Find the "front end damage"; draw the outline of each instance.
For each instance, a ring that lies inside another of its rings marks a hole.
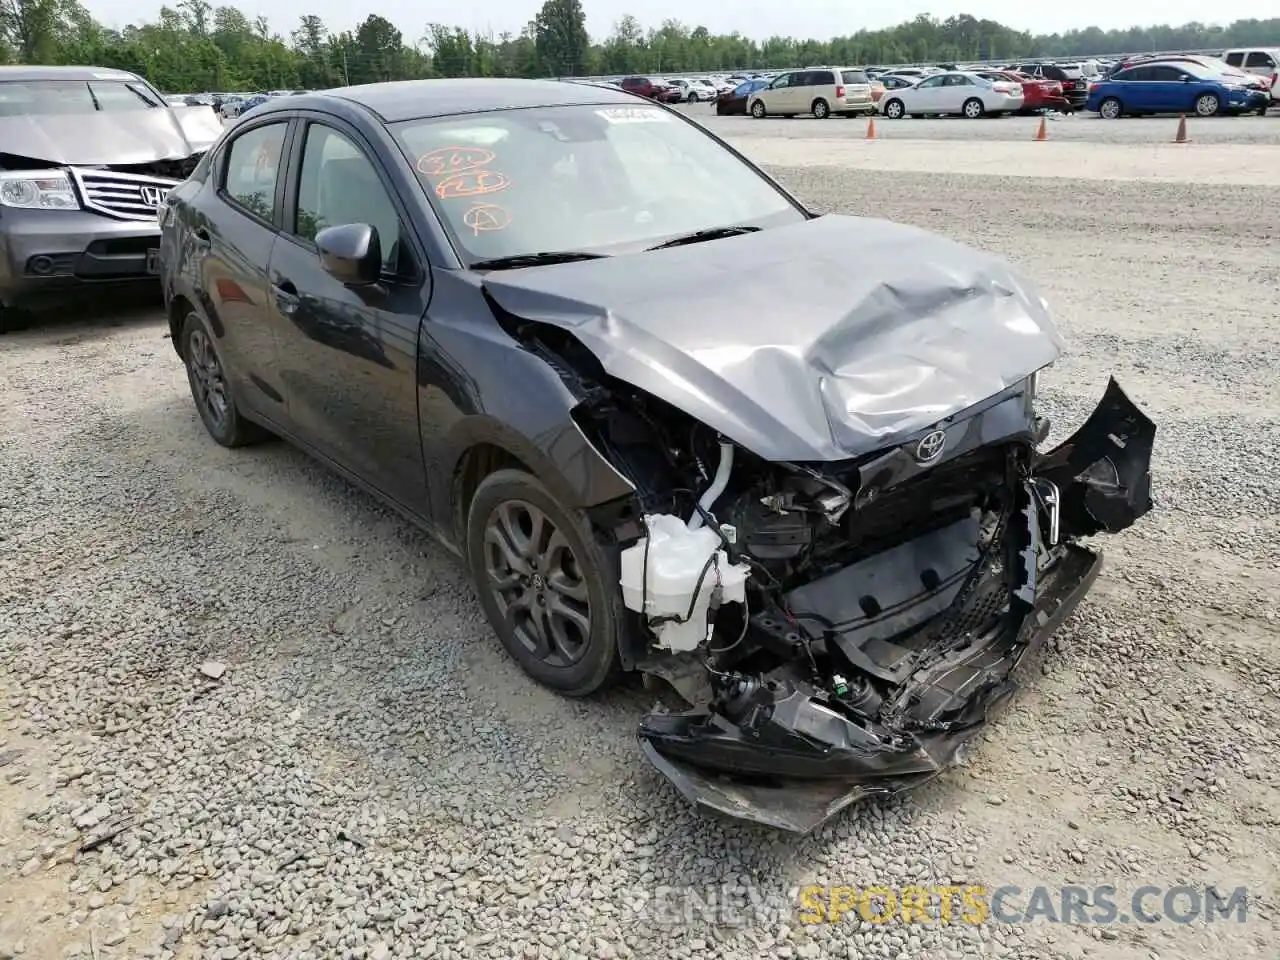
[[[621,640],[624,661],[674,689],[683,702],[643,717],[638,735],[644,755],[691,801],[709,811],[803,833],[861,797],[898,791],[938,775],[1016,689],[1021,666],[1077,605],[1098,574],[1102,559],[1078,540],[1125,529],[1151,509],[1149,472],[1155,427],[1112,380],[1094,413],[1067,442],[1042,454],[1049,424],[1035,412],[1036,377],[1059,356],[1060,342],[1042,299],[1001,261],[910,227],[824,215],[805,224],[681,250],[680,269],[656,273],[666,252],[652,253],[654,272],[619,257],[485,277],[485,296],[504,331],[555,369],[578,401],[571,414],[584,434],[637,491],[623,508],[595,520],[615,538],[622,598],[634,621]],[[870,258],[855,275],[831,252],[852,248]]]
[[[1046,454],[1036,452],[1048,426],[1032,412],[1033,379],[889,450],[841,463],[767,463],[642,393],[597,395],[577,413],[600,447],[637,485],[638,538],[623,543],[620,567],[624,601],[652,646],[637,667],[677,691],[684,702],[675,711],[656,710],[642,719],[638,735],[645,757],[689,800],[705,811],[802,834],[860,798],[914,787],[943,771],[1018,686],[1020,667],[1076,606],[1098,576],[1102,557],[1075,542],[1083,537],[1123,530],[1151,509],[1149,471],[1155,427],[1112,380],[1094,414],[1070,439]]]

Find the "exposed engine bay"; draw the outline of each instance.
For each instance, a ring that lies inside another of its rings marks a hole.
[[[617,526],[621,593],[648,648],[635,666],[672,686],[685,702],[676,711],[653,711],[641,721],[639,736],[646,757],[691,800],[709,810],[803,833],[859,797],[909,787],[942,771],[1016,685],[1015,669],[1087,592],[1100,567],[1100,556],[1075,544],[1077,538],[1122,530],[1151,508],[1148,471],[1156,428],[1112,381],[1094,415],[1070,440],[1048,453],[1037,452],[1049,425],[1034,413],[1035,377],[937,423],[906,442],[846,462],[767,462],[661,400],[609,377],[571,334],[528,323],[517,336],[554,366],[582,401],[573,414],[582,429],[637,490],[633,515]]]

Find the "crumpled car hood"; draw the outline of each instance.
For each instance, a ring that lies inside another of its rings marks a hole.
[[[741,236],[636,255],[490,273],[482,286],[504,312],[570,330],[599,360],[608,373],[670,403],[767,460],[833,461],[855,457],[896,443],[1015,384],[1057,359],[1063,345],[1041,297],[1002,259],[917,228],[880,220],[827,215],[802,223]]]
[[[222,132],[221,124],[210,106],[202,106],[68,115],[31,115],[0,118],[0,152],[47,162],[54,165],[138,164],[182,159],[207,150]]]

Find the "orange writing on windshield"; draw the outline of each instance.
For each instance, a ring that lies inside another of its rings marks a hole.
[[[497,171],[485,169],[480,169],[454,174],[439,182],[435,188],[436,195],[441,199],[461,198],[496,193],[506,188],[510,182],[505,175]]]
[[[419,172],[426,176],[444,176],[480,168],[493,161],[496,157],[493,152],[483,148],[464,146],[449,146],[433,150],[419,157],[416,165]]]
[[[497,205],[488,203],[477,203],[468,209],[464,214],[462,219],[465,226],[471,229],[475,235],[485,232],[499,231],[505,229],[511,223],[511,215],[506,209]]]

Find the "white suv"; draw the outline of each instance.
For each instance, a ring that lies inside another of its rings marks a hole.
[[[1228,64],[1246,72],[1266,77],[1271,83],[1271,100],[1273,105],[1280,102],[1280,48],[1243,48],[1225,51],[1223,58]]]
[[[751,95],[747,104],[747,111],[758,120],[767,116],[793,116],[808,113],[821,120],[834,115],[874,114],[875,108],[870,81],[864,71],[855,68],[812,67],[778,74],[767,87]]]

